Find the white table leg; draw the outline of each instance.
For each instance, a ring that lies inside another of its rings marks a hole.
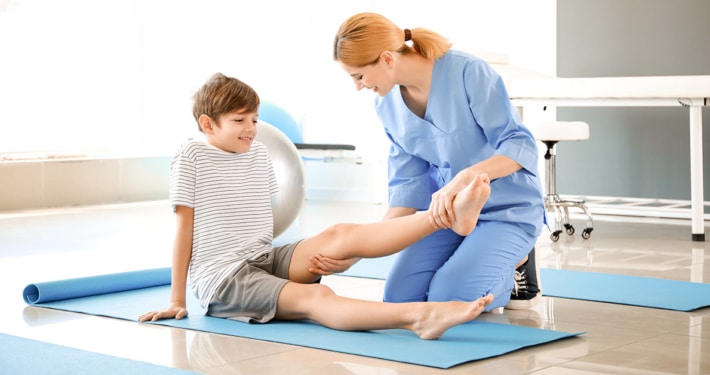
[[[692,241],[705,241],[704,225],[703,170],[703,148],[702,125],[702,107],[693,105],[689,107],[690,127],[690,164],[691,186],[691,204],[692,226]]]

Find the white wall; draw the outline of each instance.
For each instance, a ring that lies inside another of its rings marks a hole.
[[[304,1],[270,0],[243,2],[224,0],[78,0],[58,2],[50,0],[16,0],[10,8],[0,12],[0,52],[3,62],[0,77],[0,156],[13,152],[31,151],[170,155],[180,141],[195,132],[196,127],[190,113],[192,94],[214,71],[236,76],[253,86],[262,97],[281,104],[300,121],[306,143],[349,143],[357,146],[356,154],[379,162],[386,156],[387,144],[372,107],[372,92],[356,92],[351,80],[332,59],[333,35],[342,21],[358,11],[373,11],[385,14],[404,28],[428,27],[454,40],[455,46],[506,53],[512,63],[553,75],[555,68],[556,0],[526,1],[393,0],[347,1],[312,0]],[[333,167],[309,162],[307,183],[312,197],[335,194],[350,199],[371,199],[373,184],[380,184],[384,163],[358,165],[344,163]]]

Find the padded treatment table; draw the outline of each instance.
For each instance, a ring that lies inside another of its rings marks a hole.
[[[539,75],[514,75],[510,77],[505,77],[510,97],[514,105],[523,108],[523,117],[527,109],[532,111],[536,107],[549,106],[588,107],[674,107],[681,106],[689,109],[690,141],[691,209],[691,235],[693,241],[705,241],[704,223],[702,118],[702,107],[710,105],[710,75],[667,76],[621,77],[564,78],[550,77]]]

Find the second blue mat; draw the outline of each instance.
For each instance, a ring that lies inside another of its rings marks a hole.
[[[710,306],[710,284],[645,277],[591,272],[540,268],[540,276],[542,283],[543,295],[555,297],[603,302],[682,311],[690,311],[705,307]]]
[[[0,374],[30,374],[34,375],[53,374],[92,375],[98,374],[107,375],[198,375],[195,372],[151,364],[58,345],[0,333]]]
[[[541,268],[540,274],[543,296],[621,304],[680,311],[690,311],[710,306],[710,284],[645,277],[592,272]],[[385,279],[395,259],[395,255],[383,258],[371,259],[363,259],[342,275],[347,276],[381,279]]]

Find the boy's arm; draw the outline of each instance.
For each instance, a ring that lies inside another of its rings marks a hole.
[[[173,253],[171,279],[171,294],[169,307],[162,310],[152,311],[138,317],[140,322],[171,318],[180,319],[184,317],[188,314],[186,307],[187,277],[192,251],[192,245],[194,218],[194,209],[183,206],[176,206],[176,230]]]
[[[194,222],[194,209],[183,206],[176,206],[176,235],[174,243],[171,280],[171,306],[186,307],[187,277],[190,262],[192,253],[193,228]],[[175,317],[179,319],[183,316]]]

